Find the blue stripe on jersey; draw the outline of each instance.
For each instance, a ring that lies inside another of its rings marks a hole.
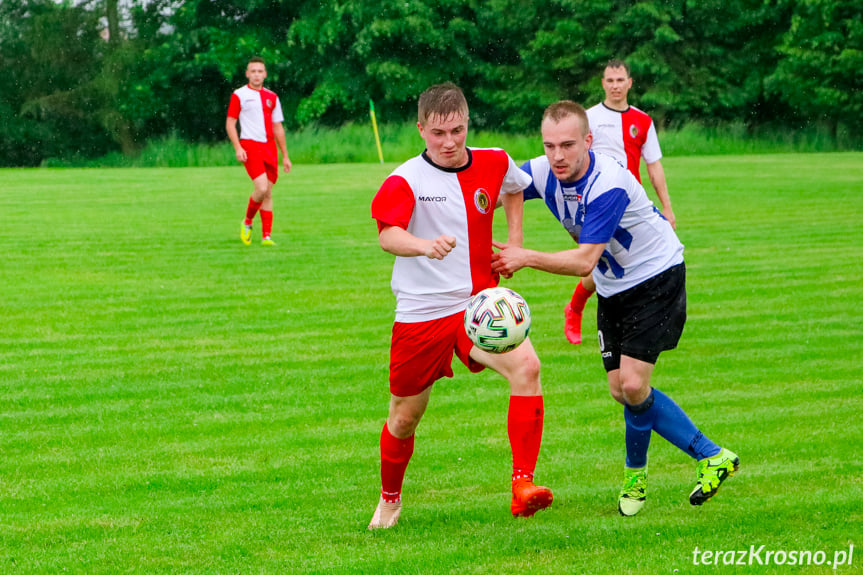
[[[540,196],[534,185],[533,175],[530,163],[531,164],[530,160],[519,167],[519,168],[531,177],[531,182],[529,186],[523,190],[523,200],[526,201],[531,199],[535,199],[540,198]]]
[[[580,243],[597,244],[604,244],[614,237],[624,213],[629,203],[629,198],[626,190],[619,188],[614,188],[585,205],[585,213],[584,226],[581,232]]]
[[[603,254],[599,260],[596,267],[602,275],[605,275],[610,268],[614,277],[619,279],[623,277],[625,272],[624,268],[619,264],[608,250],[604,250]]]
[[[630,232],[623,228],[617,228],[613,234],[613,238],[619,243],[628,251],[631,245],[633,240],[633,236]]]
[[[558,220],[562,220],[557,207],[556,194],[558,180],[550,174],[546,181],[545,192],[545,202],[547,206],[552,213]]]

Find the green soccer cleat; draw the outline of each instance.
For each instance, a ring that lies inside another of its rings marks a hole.
[[[723,482],[737,471],[739,467],[739,456],[724,447],[716,456],[699,460],[696,469],[697,483],[690,495],[690,503],[697,506],[702,504],[714,496]]]
[[[261,245],[264,246],[274,246],[277,244],[269,237],[271,236],[267,236],[262,239]]]
[[[624,484],[619,496],[618,505],[618,510],[621,515],[626,516],[634,516],[644,507],[646,498],[647,480],[647,467],[637,469],[625,468],[624,473]]]
[[[241,225],[241,241],[247,246],[251,244],[252,225],[247,225],[244,221]]]

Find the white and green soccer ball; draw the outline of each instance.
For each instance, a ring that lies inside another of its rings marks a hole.
[[[468,336],[477,347],[485,351],[498,354],[508,352],[516,348],[527,338],[531,324],[531,313],[524,298],[511,289],[502,287],[493,287],[481,291],[472,297],[465,312],[464,325]]]

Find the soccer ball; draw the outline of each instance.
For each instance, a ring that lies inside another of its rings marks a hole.
[[[464,323],[467,335],[478,348],[491,353],[503,353],[511,351],[520,345],[528,335],[531,323],[531,314],[526,301],[515,291],[502,287],[493,287],[481,291],[472,297],[465,312]]]

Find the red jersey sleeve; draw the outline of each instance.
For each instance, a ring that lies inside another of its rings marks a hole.
[[[241,109],[241,105],[239,97],[234,93],[231,97],[227,114],[227,116],[235,119],[239,118],[239,116]]]
[[[407,230],[413,212],[415,200],[413,192],[408,183],[403,177],[392,175],[386,179],[372,201],[371,208],[372,217],[377,220],[379,233],[385,226],[396,226]]]

